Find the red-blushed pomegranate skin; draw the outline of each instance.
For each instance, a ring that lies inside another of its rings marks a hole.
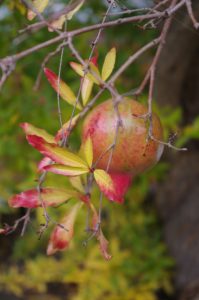
[[[131,173],[132,175],[136,175],[152,167],[159,159],[163,150],[163,145],[150,139],[147,142],[148,128],[146,120],[138,117],[147,113],[147,107],[137,101],[125,98],[119,105],[118,108],[122,124],[117,135],[116,144],[109,169],[110,172],[118,172]],[[112,100],[107,100],[93,109],[86,118],[83,125],[82,137],[83,143],[90,134],[93,143],[94,161],[97,161],[101,154],[105,152],[114,141],[116,132],[116,126],[118,118],[113,106]],[[163,139],[163,130],[159,118],[154,113],[152,117],[153,131],[153,135],[156,139],[161,140]],[[110,153],[110,151],[99,160],[97,167],[106,170]]]

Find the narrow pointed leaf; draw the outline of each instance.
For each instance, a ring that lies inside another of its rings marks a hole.
[[[84,193],[85,193],[85,189],[83,185],[81,177],[77,176],[78,177],[70,177],[70,179],[69,179],[72,186],[78,190],[79,192]]]
[[[79,119],[79,114],[78,114],[72,118],[72,120],[67,121],[57,133],[55,137],[56,142],[57,142],[63,139],[68,137],[71,131],[76,125]]]
[[[84,76],[84,72],[83,67],[81,64],[74,62],[70,62],[70,65],[73,70],[80,76],[83,77]]]
[[[74,224],[76,220],[77,214],[79,211],[83,203],[79,203],[75,205],[74,205],[69,213],[61,220],[60,225],[57,225],[53,231],[51,235],[49,243],[47,249],[47,255],[52,255],[58,251],[62,251],[68,248],[71,240],[73,238],[74,232]]]
[[[21,123],[20,126],[24,131],[26,135],[36,135],[43,138],[46,142],[53,143],[55,142],[55,138],[51,135],[48,133],[43,129],[38,128],[31,124],[26,122],[27,123]]]
[[[89,79],[93,82],[99,85],[99,81],[98,78],[100,78],[100,74],[99,70],[95,64],[91,61],[89,64],[89,67],[91,71],[88,70],[88,71],[85,76],[84,67],[82,65],[74,62],[71,62],[70,65],[75,72],[82,77],[88,78]],[[96,74],[96,76],[92,75],[95,74]],[[92,74],[91,72],[92,70]]]
[[[51,85],[57,93],[59,93],[63,100],[67,101],[70,104],[74,106],[76,102],[76,97],[75,95],[69,86],[61,79],[59,80],[58,76],[52,71],[50,69],[46,68],[45,67],[44,72],[47,78]],[[77,108],[81,109],[80,103],[79,105],[78,103]]]
[[[95,232],[97,239],[99,242],[101,252],[103,256],[106,260],[109,260],[113,257],[109,254],[108,249],[108,243],[109,243],[105,237],[102,231],[102,230],[99,225],[99,216],[96,209],[92,203],[91,202],[90,207],[91,209],[93,214],[92,219],[92,227],[94,232]]]
[[[65,165],[78,168],[83,168],[87,167],[87,163],[77,155],[74,154],[66,149],[60,147],[55,144],[47,143],[43,138],[33,135],[29,135],[31,136],[27,136],[27,139],[30,145],[31,145],[44,155],[52,159],[54,162]]]
[[[90,137],[91,136],[88,136],[82,147],[82,150],[85,160],[90,168],[92,167],[93,159],[93,146],[92,141]]]
[[[108,246],[109,242],[108,241],[105,237],[101,229],[100,229],[99,233],[97,237],[98,240],[100,245],[100,249],[103,256],[106,260],[110,260],[112,257],[113,256],[109,254],[108,250]]]
[[[102,80],[105,81],[111,74],[113,70],[115,65],[116,55],[116,49],[114,48],[112,48],[107,54],[104,61],[102,69]]]
[[[98,78],[101,79],[100,73],[98,67],[91,61],[89,64],[89,66],[92,72],[88,72],[88,74],[87,75],[90,80],[93,80],[94,83],[99,84],[99,82]]]
[[[40,193],[36,190],[38,189],[33,189],[27,190],[19,194],[15,195],[10,198],[8,202],[10,206],[11,207],[16,208],[21,207],[28,208],[32,208],[41,207],[42,205],[42,201],[44,202],[45,206],[56,206],[68,200],[73,197],[78,197],[78,192],[74,191],[74,190],[49,187],[45,188],[42,188]]]
[[[44,170],[57,174],[63,175],[66,176],[78,176],[89,172],[89,171],[88,167],[82,168],[76,168],[62,165],[56,164],[51,164],[53,165],[46,166],[45,165]]]
[[[91,80],[87,77],[86,76],[83,80],[81,91],[82,101],[84,107],[87,103],[90,97],[93,87],[93,81]]]
[[[38,13],[42,13],[47,6],[49,2],[49,0],[35,0],[31,1],[32,4],[34,8],[35,8]],[[32,20],[36,15],[36,13],[30,9],[29,8],[27,16],[28,20]]]

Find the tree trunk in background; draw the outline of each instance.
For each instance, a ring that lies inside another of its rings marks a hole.
[[[166,241],[170,250],[171,254],[176,260],[177,268],[175,278],[176,287],[180,295],[178,299],[183,300],[199,300],[199,150],[199,142],[193,141],[188,144],[189,151],[185,153],[181,152],[175,152],[169,149],[166,152],[167,158],[172,164],[171,170],[163,184],[160,187],[157,196],[157,204],[164,223]],[[194,30],[185,10],[181,10],[174,20],[157,68],[156,95],[155,95],[159,105],[164,106],[169,105],[174,107],[181,106],[183,111],[183,124],[191,123],[199,113],[199,31]],[[194,1],[194,14],[199,21],[199,0]]]

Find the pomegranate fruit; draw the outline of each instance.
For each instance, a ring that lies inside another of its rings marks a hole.
[[[113,153],[109,169],[109,173],[114,173],[131,174],[132,177],[152,167],[159,159],[163,151],[163,145],[151,139],[147,139],[148,133],[148,127],[149,125],[146,119],[139,117],[146,114],[148,110],[146,106],[132,99],[125,98],[118,106],[118,109],[122,124],[119,128],[116,140],[116,144]],[[110,154],[110,151],[106,150],[114,143],[118,118],[113,106],[112,100],[107,100],[93,109],[88,115],[85,120],[83,126],[82,138],[84,143],[89,134],[93,143],[93,148],[94,162],[97,162],[97,167],[106,170]],[[162,140],[163,136],[163,131],[161,123],[157,115],[153,113],[152,117],[153,135],[157,140]]]

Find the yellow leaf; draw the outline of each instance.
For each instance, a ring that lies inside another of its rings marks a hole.
[[[55,164],[51,165],[45,166],[44,169],[49,172],[66,176],[78,176],[89,172],[89,171],[88,167],[81,168],[79,167],[72,167],[63,165]]]
[[[88,71],[85,76],[85,74],[84,67],[80,64],[73,62],[71,62],[70,65],[75,72],[82,77],[86,77],[92,81],[93,82],[99,85],[99,82],[98,77],[99,79],[101,78],[99,70],[92,62],[89,63],[89,67],[91,71],[90,72],[88,68]],[[93,75],[95,74],[96,76]]]
[[[88,164],[88,165],[91,169],[92,166],[93,158],[93,146],[92,141],[89,135],[88,137],[83,145],[83,152],[85,159]]]
[[[28,135],[27,138],[28,142],[35,148],[45,156],[51,158],[54,162],[68,166],[74,167],[77,168],[87,168],[87,163],[77,155],[71,152],[66,149],[60,147],[55,144],[47,143],[43,138],[33,135]]]
[[[21,127],[24,131],[26,135],[35,135],[43,138],[46,142],[51,143],[55,143],[55,138],[44,130],[36,127],[35,126],[31,124],[26,122],[27,123],[21,123],[20,125]]]
[[[87,103],[90,97],[92,91],[93,85],[93,81],[92,81],[87,77],[86,76],[83,80],[81,91],[83,105],[85,106]]]
[[[105,171],[100,169],[96,169],[94,172],[94,177],[96,181],[102,192],[103,192],[107,195],[110,191],[110,193],[114,193],[115,191],[114,184],[109,174]]]
[[[85,192],[85,191],[82,181],[81,177],[77,176],[75,177],[70,177],[70,179],[69,179],[72,186],[78,190],[80,192],[84,194]]]
[[[81,64],[74,62],[70,62],[70,65],[73,70],[79,75],[82,77],[84,76],[84,72],[83,67]]]
[[[87,75],[89,79],[93,80],[94,83],[98,84],[100,83],[98,79],[98,78],[101,79],[100,73],[99,70],[96,65],[91,62],[89,64],[90,70],[91,68],[92,73],[90,72],[89,71]],[[94,76],[95,75],[97,76]]]
[[[107,54],[104,61],[102,69],[102,80],[105,81],[111,74],[113,70],[115,65],[116,55],[116,49],[114,48],[112,48]]]
[[[77,108],[81,109],[81,107],[79,103],[76,105],[76,96],[75,95],[71,89],[63,80],[58,78],[58,77],[54,72],[47,68],[45,68],[44,71],[47,78],[51,85],[54,89],[62,98],[62,99],[66,101],[70,104],[74,106],[75,104]]]
[[[49,2],[49,0],[33,0],[32,3],[32,5],[38,13],[42,13],[47,6]],[[32,20],[36,15],[36,13],[30,9],[28,10],[28,14],[27,16],[28,20]]]

